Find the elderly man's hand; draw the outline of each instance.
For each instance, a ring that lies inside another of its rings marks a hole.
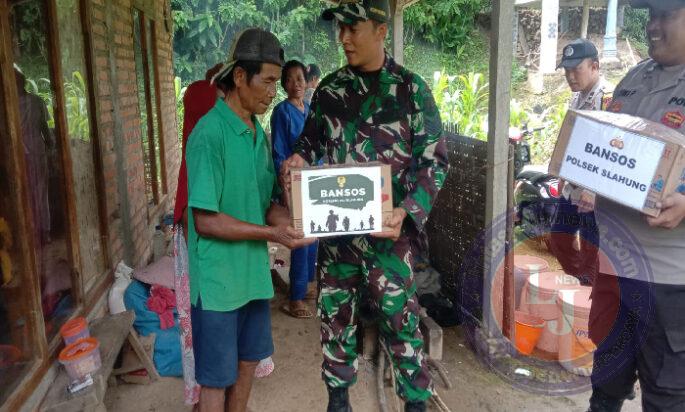
[[[669,229],[673,229],[677,227],[685,217],[685,196],[679,193],[675,193],[668,196],[661,202],[657,204],[657,207],[661,209],[661,214],[657,217],[648,217],[647,220],[650,226],[655,227],[660,227]]]
[[[391,217],[388,217],[384,222],[384,231],[377,233],[372,233],[371,236],[379,238],[385,238],[397,241],[401,234],[402,224],[407,215],[406,209],[400,208],[395,208]]]
[[[290,170],[292,169],[303,168],[306,164],[305,160],[299,154],[294,154],[291,156],[282,163],[279,177],[282,188],[289,193],[291,188],[290,179]]]
[[[303,232],[298,231],[290,226],[282,225],[272,226],[270,240],[283,245],[290,249],[295,249],[312,244],[316,241],[316,238],[309,238],[305,239]]]

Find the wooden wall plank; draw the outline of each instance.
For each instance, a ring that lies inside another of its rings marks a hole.
[[[507,193],[511,188],[508,181],[508,162],[509,148],[508,135],[510,115],[511,83],[511,71],[513,55],[513,36],[514,4],[509,0],[493,0],[491,17],[492,23],[489,91],[489,119],[486,212],[486,228],[499,227],[509,212],[507,206]],[[483,295],[483,308],[485,315],[494,308],[502,306],[492,302],[493,298],[501,298],[502,291],[493,290],[495,271],[501,262],[497,261],[496,242],[490,242],[486,254]],[[498,317],[491,313],[491,316],[484,315],[483,326],[486,332],[491,335],[497,335],[500,331],[494,320]]]

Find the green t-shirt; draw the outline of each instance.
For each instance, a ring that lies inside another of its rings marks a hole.
[[[241,221],[265,226],[265,217],[276,183],[274,168],[269,146],[261,126],[255,118],[256,134],[233,112],[223,100],[218,100],[215,105],[197,124],[189,137],[186,152],[189,195],[189,208],[201,209],[226,214]],[[196,305],[200,296],[203,309],[217,311],[229,311],[239,308],[252,300],[273,298],[273,290],[270,273],[267,241],[231,241],[202,237],[197,234],[192,213],[189,213],[188,247],[191,302]]]

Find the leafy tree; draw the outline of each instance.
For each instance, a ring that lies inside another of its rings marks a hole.
[[[473,33],[476,27],[476,16],[489,7],[489,0],[423,0],[406,10],[404,19],[410,38],[416,33],[420,34],[427,41],[438,46],[445,51],[456,53],[458,59],[472,44]]]
[[[333,36],[333,26],[320,21],[319,17],[325,6],[320,0],[172,0],[173,17],[175,26],[174,53],[175,72],[182,78],[184,84],[203,77],[206,70],[218,62],[225,61],[232,41],[239,32],[248,27],[259,27],[267,29],[276,34],[284,47],[287,59],[296,58],[306,63],[315,62],[330,70],[337,66],[338,56]]]

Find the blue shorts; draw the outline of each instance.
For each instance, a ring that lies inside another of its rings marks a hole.
[[[268,300],[254,300],[235,310],[226,312],[203,310],[201,306],[201,300],[198,299],[198,304],[191,307],[191,316],[193,340],[193,348],[195,359],[195,376],[198,383],[202,386],[217,388],[226,388],[234,384],[238,377],[238,361],[258,361],[272,355],[274,350],[271,332],[270,305]]]

